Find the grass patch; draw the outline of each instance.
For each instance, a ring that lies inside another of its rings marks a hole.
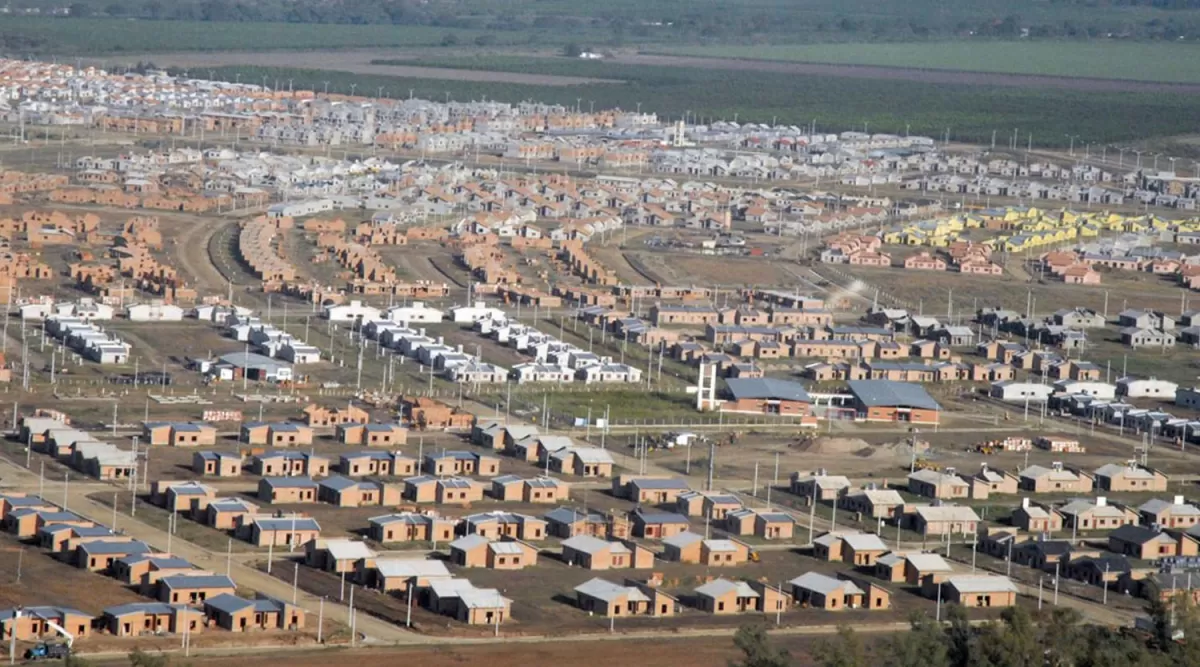
[[[669,48],[660,51],[668,54],[712,57],[965,71],[1182,83],[1200,83],[1200,45],[1163,42],[1070,41],[1014,42],[976,40],[955,42],[713,46]]]
[[[0,22],[0,49],[21,54],[70,55],[90,55],[192,51],[250,50],[254,51],[347,48],[431,46],[441,44],[446,35],[454,35],[459,44],[468,42],[489,33],[497,44],[523,43],[529,38],[525,33],[515,32],[510,33],[417,26],[185,21],[147,21],[128,19],[77,18],[68,20],[37,17],[9,17]]]
[[[872,131],[903,133],[908,125],[913,133],[941,137],[949,127],[952,140],[990,142],[993,131],[1031,133],[1038,147],[1059,146],[1072,134],[1090,141],[1112,142],[1193,132],[1195,96],[1183,94],[1146,95],[1035,88],[1023,89],[818,76],[676,67],[630,65],[551,58],[499,56],[481,56],[408,62],[414,65],[463,69],[554,74],[614,79],[624,82],[558,86],[517,85],[364,75],[316,70],[222,68],[219,75],[232,80],[239,72],[245,81],[269,77],[290,78],[319,90],[325,80],[334,81],[338,92],[349,92],[350,83],[358,83],[358,90],[374,90],[381,85],[393,96],[411,93],[427,99],[492,99],[509,103],[532,99],[572,106],[633,109],[640,107],[666,118],[678,118],[688,112],[701,120],[721,119],[806,125],[815,120],[818,130],[842,130],[867,123]]]

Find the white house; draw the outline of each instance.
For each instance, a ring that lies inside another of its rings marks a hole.
[[[576,371],[576,378],[587,384],[596,383],[638,383],[641,379],[642,370],[626,364],[616,363],[612,363],[584,367]]]
[[[330,199],[315,199],[299,202],[274,204],[268,208],[267,217],[272,218],[278,218],[289,217],[293,218],[314,215],[321,212],[332,211],[335,203]]]
[[[185,312],[181,307],[171,304],[166,304],[159,302],[133,305],[126,308],[126,317],[131,321],[149,322],[154,321],[183,321]]]
[[[471,362],[454,366],[448,373],[450,379],[455,382],[478,384],[504,383],[508,376],[508,371],[500,366],[482,362]]]
[[[84,355],[88,358],[100,364],[124,364],[128,362],[131,347],[125,343],[117,341],[109,341],[89,346],[84,349]]]
[[[399,323],[439,323],[445,315],[442,311],[426,306],[423,302],[415,301],[411,305],[390,307],[386,312],[386,319]]]
[[[523,363],[513,367],[510,375],[512,380],[520,384],[535,382],[551,382],[555,383],[572,382],[575,377],[575,371],[567,367],[547,364],[531,363]]]
[[[497,308],[485,306],[483,302],[476,302],[472,305],[468,306],[457,306],[450,309],[451,318],[454,323],[467,323],[490,319],[502,319],[506,316],[503,311]]]
[[[1045,402],[1055,391],[1054,386],[1030,382],[1000,381],[992,384],[989,393],[991,397],[1005,401],[1022,402],[1026,401],[1035,402]]]
[[[1126,377],[1117,380],[1117,395],[1133,398],[1148,397],[1174,401],[1178,388],[1176,383],[1154,378],[1145,379],[1141,378]]]
[[[358,300],[352,300],[347,304],[329,305],[324,308],[322,315],[325,319],[337,322],[346,322],[378,320],[381,316],[381,310],[365,304]]]
[[[1073,395],[1085,395],[1100,399],[1114,399],[1116,395],[1116,386],[1112,384],[1095,381],[1067,380],[1060,380],[1054,384],[1054,388],[1058,391]]]
[[[282,345],[277,352],[277,357],[293,364],[305,364],[316,363],[320,361],[320,350],[314,346],[298,342],[293,340]]]

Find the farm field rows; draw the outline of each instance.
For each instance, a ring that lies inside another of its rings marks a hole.
[[[1177,83],[1200,83],[1200,46],[1188,44],[1100,41],[1093,42],[1053,41],[1020,43],[996,41],[953,42],[824,44],[680,47],[662,50],[669,54],[718,58],[755,59],[795,62],[925,69],[1064,77],[1081,77]]]

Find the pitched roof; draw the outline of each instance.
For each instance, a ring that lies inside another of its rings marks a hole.
[[[694,589],[695,593],[709,597],[715,598],[723,596],[733,592],[740,598],[756,598],[761,596],[744,581],[732,581],[720,578]]]
[[[793,586],[817,592],[823,595],[828,595],[840,590],[850,594],[865,594],[865,592],[854,583],[850,581],[837,579],[817,572],[809,572],[794,579],[789,582]]]
[[[789,400],[807,403],[811,402],[811,398],[803,385],[795,382],[770,378],[731,378],[726,380],[729,390],[735,399],[770,399]]]
[[[932,398],[924,388],[916,384],[884,380],[852,380],[847,383],[850,390],[860,402],[867,406],[899,406],[932,410],[941,410],[941,406]]]
[[[594,578],[574,588],[576,592],[610,603],[622,596],[626,596],[629,601],[649,602],[649,598],[636,587],[619,585],[600,578]]]

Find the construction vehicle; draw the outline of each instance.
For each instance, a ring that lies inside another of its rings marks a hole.
[[[71,651],[67,644],[59,643],[50,643],[42,642],[26,651],[24,655],[25,660],[30,661],[35,661],[47,659],[63,659],[70,655]]]
[[[46,625],[61,635],[65,639],[65,643],[56,643],[42,642],[26,651],[25,656],[26,660],[34,661],[46,659],[64,659],[71,654],[74,640],[74,636],[63,627],[49,620],[45,620]]]

